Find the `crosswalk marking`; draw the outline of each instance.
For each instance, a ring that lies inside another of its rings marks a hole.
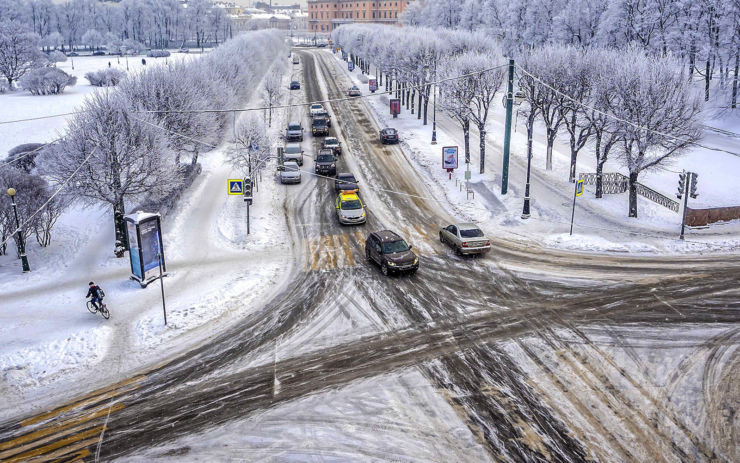
[[[14,437],[9,440],[0,443],[0,462],[15,462],[80,461],[91,454],[90,446],[98,442],[99,437],[106,427],[103,422],[105,417],[124,408],[124,402],[118,397],[139,387],[138,383],[146,377],[141,375],[94,391],[68,404],[21,421]]]
[[[318,237],[310,237],[303,240],[303,247],[306,253],[304,271],[327,271],[335,269],[352,268],[364,261],[365,249],[365,236],[362,230],[347,230],[343,233],[335,234]],[[398,229],[402,236],[408,237],[409,242],[414,245],[414,251],[422,257],[438,254],[438,250],[434,249],[432,237],[428,229],[421,226],[407,227]]]

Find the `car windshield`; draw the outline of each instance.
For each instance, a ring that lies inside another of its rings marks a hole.
[[[327,145],[334,145],[338,144],[338,140],[334,138],[327,138],[324,140],[324,144]]]
[[[326,119],[315,119],[313,123],[314,126],[320,126],[327,125],[327,123]]]
[[[285,170],[288,171],[294,171],[294,172],[299,170],[299,166],[295,163],[286,163],[285,166]]]
[[[291,130],[300,130],[301,128],[300,124],[289,124],[288,129]]]
[[[317,158],[317,162],[334,162],[335,160],[334,156],[330,155],[319,155]]]
[[[341,209],[346,210],[357,210],[362,208],[362,203],[358,200],[346,200],[341,202]]]
[[[340,183],[356,183],[356,182],[355,178],[351,175],[346,175],[348,176],[339,176],[338,179]]]
[[[312,109],[316,110],[323,109],[321,105],[317,104],[315,104],[311,106],[311,110]]]
[[[460,234],[462,238],[469,238],[482,237],[484,236],[483,232],[479,229],[460,229]]]
[[[301,153],[301,149],[299,145],[289,145],[285,147],[284,152],[286,154],[297,154]]]
[[[397,240],[399,241],[388,242],[384,242],[382,245],[383,253],[386,254],[393,253],[404,252],[409,250],[409,246],[407,244],[404,240]]]

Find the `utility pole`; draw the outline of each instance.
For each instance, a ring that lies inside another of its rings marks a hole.
[[[433,145],[437,144],[436,115],[436,104],[437,82],[437,61],[435,58],[434,69],[434,76],[433,99],[433,126],[432,139],[431,144]]]
[[[9,188],[7,192],[11,199],[17,230],[16,230],[18,242],[18,249],[22,264],[22,269],[24,273],[29,272],[30,268],[27,257],[25,251],[25,245],[23,235],[18,217],[17,210],[17,206],[15,200],[16,190],[13,188]]]
[[[514,62],[511,58],[509,61],[509,71],[506,100],[506,117],[504,141],[503,156],[502,179],[501,194],[503,195],[507,194],[508,186],[509,160],[510,152],[511,130],[513,99]],[[529,182],[529,169],[528,171],[527,189]]]

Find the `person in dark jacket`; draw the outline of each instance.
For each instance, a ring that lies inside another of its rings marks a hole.
[[[96,310],[100,310],[100,304],[102,304],[103,299],[104,295],[103,294],[103,290],[97,285],[91,281],[89,284],[89,289],[86,298],[92,297],[91,302],[96,309]]]

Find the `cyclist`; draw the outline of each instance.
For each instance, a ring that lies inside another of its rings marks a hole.
[[[86,297],[92,297],[91,302],[96,309],[96,310],[100,310],[100,304],[102,304],[103,298],[103,292],[101,288],[92,281],[89,284],[89,289]]]

